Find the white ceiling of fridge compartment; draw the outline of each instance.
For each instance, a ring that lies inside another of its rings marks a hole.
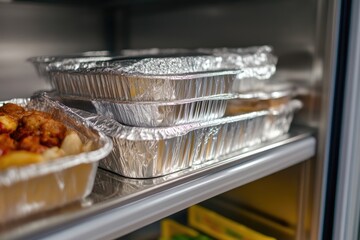
[[[103,24],[101,12],[95,9],[62,7],[47,5],[15,4],[3,4],[0,4],[0,31],[1,35],[0,42],[0,100],[3,100],[15,97],[26,97],[31,95],[35,91],[47,87],[46,83],[38,77],[33,67],[26,59],[32,56],[54,54],[61,54],[104,49],[105,44],[102,35],[103,31],[102,28]]]

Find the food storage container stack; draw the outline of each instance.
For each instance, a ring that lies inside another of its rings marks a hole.
[[[100,163],[100,166],[127,177],[140,178],[147,178],[161,176],[212,160],[241,149],[252,146],[279,135],[286,131],[287,127],[272,135],[265,134],[265,124],[271,112],[267,109],[259,109],[247,113],[224,117],[228,102],[242,94],[262,90],[265,82],[275,73],[276,58],[272,53],[271,48],[266,46],[257,48],[241,49],[200,49],[190,52],[169,55],[165,54],[142,56],[133,52],[131,56],[113,57],[105,61],[62,61],[49,64],[47,68],[51,82],[58,95],[63,99],[90,101],[96,109],[97,115],[78,110],[78,114],[90,121],[100,130],[104,132],[113,139],[114,148],[110,157]],[[300,105],[292,101],[283,109],[291,113]]]

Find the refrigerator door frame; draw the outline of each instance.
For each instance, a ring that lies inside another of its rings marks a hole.
[[[359,81],[360,71],[360,5],[360,1],[352,1],[350,30],[348,56],[345,83],[344,102],[342,120],[342,130],[340,150],[338,174],[337,179],[335,207],[335,213],[333,233],[333,239],[358,239],[359,235],[360,205],[360,190],[359,186],[360,178],[360,146],[357,145],[360,143],[360,111],[358,95],[360,91],[360,85]]]

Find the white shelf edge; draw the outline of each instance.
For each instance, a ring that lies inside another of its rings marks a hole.
[[[232,189],[261,178],[306,160],[313,156],[315,152],[316,141],[314,137],[307,137],[307,138],[282,146],[276,148],[241,164],[207,175],[160,192],[126,205],[106,211],[91,217],[82,220],[68,228],[53,232],[48,233],[44,238],[49,239],[113,239],[131,232],[167,216],[177,212],[197,203]]]

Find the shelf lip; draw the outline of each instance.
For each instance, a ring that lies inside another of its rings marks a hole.
[[[61,220],[58,226],[39,229],[35,225],[34,231],[13,234],[17,238],[38,239],[42,238],[51,239],[112,239],[121,236],[197,203],[227,191],[286,168],[306,160],[315,154],[316,141],[310,130],[293,131],[286,138],[247,152],[227,158],[228,163],[217,166],[214,164],[207,167],[203,171],[192,176],[191,172],[179,178],[164,182],[155,188],[151,188],[132,195],[128,198],[117,198],[107,201],[102,204],[97,204],[84,211],[75,218],[71,219],[66,223],[66,217]]]

